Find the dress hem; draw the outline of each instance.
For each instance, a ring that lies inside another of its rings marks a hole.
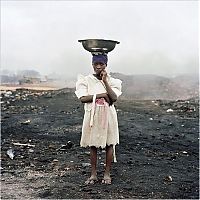
[[[93,147],[100,148],[105,148],[107,146],[101,145],[96,146],[98,145],[80,145],[80,146],[85,148],[95,146]],[[112,145],[114,146],[120,143],[114,143],[116,144],[111,143],[109,144],[105,144],[109,146]]]

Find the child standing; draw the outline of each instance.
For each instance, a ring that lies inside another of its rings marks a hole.
[[[84,105],[85,114],[84,115],[82,130],[82,134],[80,144],[83,148],[89,146],[90,148],[91,172],[91,176],[87,179],[86,184],[94,184],[97,179],[97,173],[96,169],[97,161],[97,148],[101,147],[106,149],[106,164],[104,176],[102,182],[106,184],[111,184],[111,179],[110,174],[111,164],[113,156],[113,152],[115,148],[115,145],[119,143],[119,132],[118,127],[117,114],[115,108],[113,104],[121,94],[121,85],[122,81],[118,79],[113,78],[109,75],[107,73],[105,69],[107,66],[107,55],[100,54],[98,55],[93,55],[92,62],[93,68],[95,73],[85,76],[80,75],[76,84],[76,89],[75,94],[81,101]]]

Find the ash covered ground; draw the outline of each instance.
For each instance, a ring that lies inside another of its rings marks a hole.
[[[152,198],[153,199],[199,199],[199,193],[199,104],[198,99],[190,99],[182,101],[142,100],[120,100],[116,103],[116,107],[118,114],[120,134],[120,144],[116,147],[117,163],[113,163],[111,174],[112,178],[112,185],[108,185],[100,184],[104,169],[105,151],[99,148],[98,155],[98,172],[99,182],[94,185],[85,185],[84,182],[88,178],[90,170],[89,157],[89,149],[80,147],[79,143],[81,135],[81,128],[83,116],[83,106],[76,98],[72,89],[65,89],[54,91],[38,91],[19,89],[17,91],[2,93],[1,104],[1,190],[2,199],[34,199],[38,198],[49,199],[121,199],[125,198],[136,199]]]

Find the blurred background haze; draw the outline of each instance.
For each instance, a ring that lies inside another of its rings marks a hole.
[[[78,39],[100,38],[121,41],[109,55],[108,71],[113,72],[119,72],[125,74],[154,74],[168,76],[187,73],[193,74],[198,73],[198,1],[73,1],[1,1],[1,68],[13,71],[28,69],[35,70],[45,75],[52,74],[60,74],[67,77],[73,77],[80,73],[86,74],[92,72],[91,61],[91,54],[83,49],[82,45],[78,43]]]

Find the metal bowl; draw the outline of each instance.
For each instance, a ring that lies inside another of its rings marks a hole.
[[[121,42],[111,40],[97,39],[86,39],[84,40],[78,40],[78,42],[81,42],[85,50],[86,50],[92,53],[107,53],[111,51],[115,48],[116,44],[118,44]]]

